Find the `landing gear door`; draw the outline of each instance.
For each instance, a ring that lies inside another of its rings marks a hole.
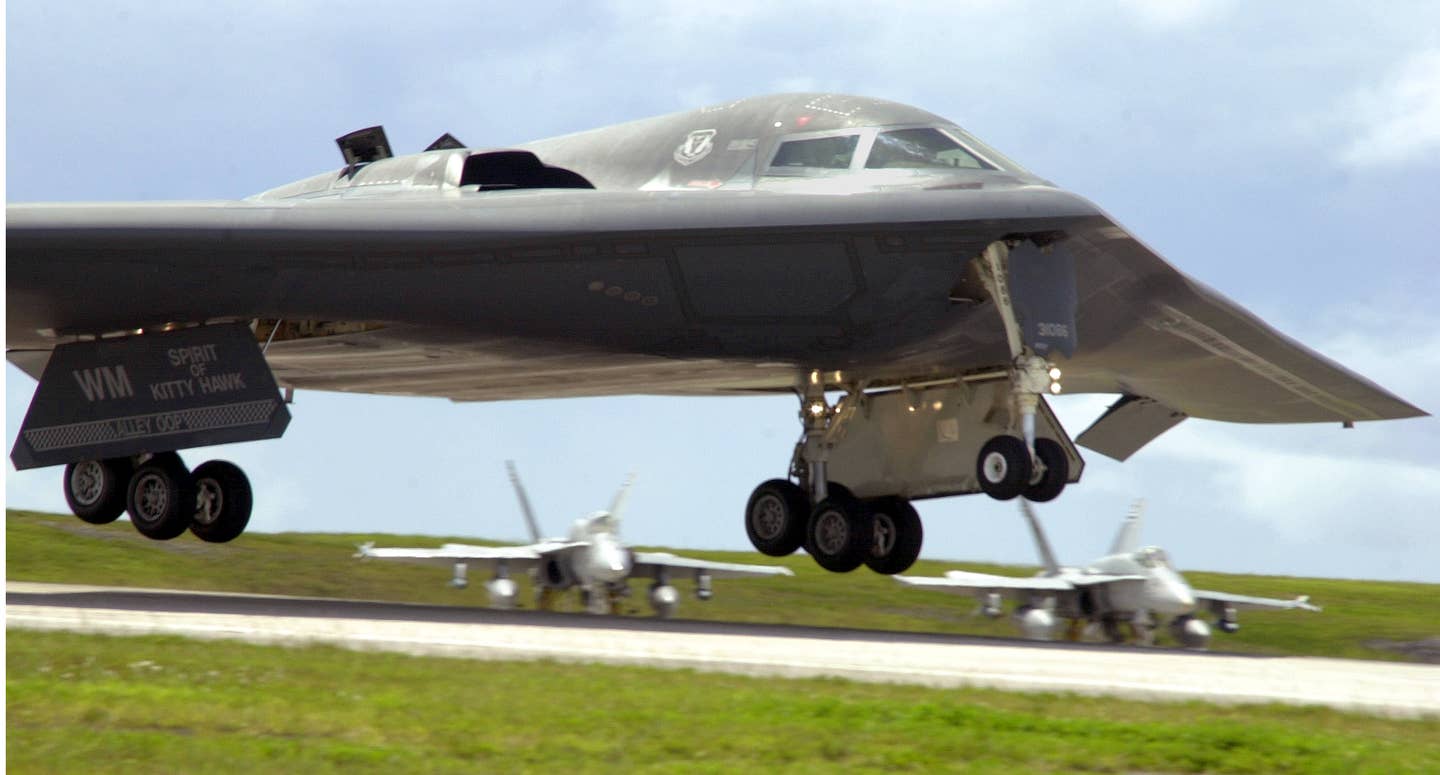
[[[1055,351],[1061,352],[1068,358],[1073,356],[1077,344],[1075,318],[1078,307],[1074,259],[1062,242],[1042,248],[1027,240],[1011,250],[1008,259],[1009,285],[1017,318],[1020,322],[1022,342],[1042,357],[1051,358]]]
[[[224,324],[113,339],[71,343],[56,347],[44,371],[10,456],[18,470],[22,469],[278,437],[282,435],[290,418],[269,368],[249,328],[241,324]]]
[[[982,492],[977,475],[977,458],[982,447],[990,437],[1011,432],[1009,386],[1003,380],[975,385],[961,385],[866,396],[866,406],[852,415],[828,455],[828,479],[841,483],[863,498],[897,495],[911,500]],[[1037,437],[1053,439],[1061,445],[1069,462],[1068,483],[1078,482],[1085,466],[1076,448],[1043,399],[1037,410]]]

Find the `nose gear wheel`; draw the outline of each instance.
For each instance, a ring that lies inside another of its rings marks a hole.
[[[982,448],[977,458],[977,477],[981,490],[997,500],[1010,500],[1020,495],[1030,483],[1032,469],[1030,453],[1024,442],[1015,436],[1000,435],[991,438]]]

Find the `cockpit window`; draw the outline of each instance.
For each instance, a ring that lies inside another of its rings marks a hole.
[[[849,169],[859,140],[859,135],[851,134],[790,141],[781,144],[771,163],[771,168],[794,168]]]
[[[867,169],[894,168],[994,169],[994,167],[973,155],[946,134],[934,128],[917,128],[882,132],[877,136],[865,165]]]
[[[618,526],[617,521],[614,516],[607,512],[597,512],[591,516],[589,526],[592,531],[598,533],[616,533]]]
[[[1168,567],[1169,563],[1167,555],[1163,550],[1156,547],[1145,547],[1135,554],[1135,559],[1143,566],[1149,568]]]

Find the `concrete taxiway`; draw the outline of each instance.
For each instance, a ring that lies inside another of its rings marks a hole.
[[[1323,706],[1402,717],[1440,716],[1440,666],[1316,658],[1276,658],[1079,644],[1048,644],[928,634],[630,618],[307,598],[11,583],[7,583],[6,627],[120,635],[163,634],[267,644],[329,644],[353,649],[490,660],[533,659],[678,668],[778,677],[828,677],[940,687],[974,686],[1013,690],[1067,692],[1154,700],[1200,700],[1227,703],[1277,702]]]

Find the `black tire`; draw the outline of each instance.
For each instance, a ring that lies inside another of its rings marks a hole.
[[[128,458],[115,458],[104,460],[87,460],[65,465],[62,482],[66,501],[73,514],[88,523],[100,525],[114,522],[126,509],[127,490],[133,467]]]
[[[862,565],[869,556],[874,543],[874,525],[869,510],[864,503],[850,495],[848,490],[832,486],[828,497],[813,508],[807,523],[805,533],[805,548],[822,568],[837,573],[850,572]]]
[[[172,452],[154,456],[136,469],[129,482],[126,501],[132,523],[142,535],[155,540],[170,540],[184,533],[192,523],[196,501],[195,488],[190,475],[177,455]]]
[[[809,501],[802,488],[787,480],[773,479],[760,484],[752,493],[746,507],[745,524],[747,535],[756,550],[769,556],[786,556],[795,552],[804,542],[805,528],[810,514]]]
[[[902,573],[910,568],[918,557],[923,543],[923,527],[919,515],[908,500],[892,496],[874,499],[867,503],[874,519],[874,536],[872,550],[864,563],[873,571],[886,575]]]
[[[212,543],[222,543],[230,541],[242,534],[248,524],[253,504],[252,489],[247,477],[239,467],[227,461],[208,461],[197,467],[191,475],[196,494],[195,509],[189,530],[201,540]]]
[[[1045,468],[1038,481],[1027,486],[1022,493],[1025,498],[1033,502],[1048,502],[1059,496],[1066,486],[1068,478],[1068,459],[1062,446],[1056,441],[1046,438],[1036,438],[1035,449],[1036,456]]]
[[[1032,468],[1028,449],[1021,439],[1008,435],[998,435],[987,441],[977,457],[976,474],[981,490],[997,500],[1009,500],[1019,496],[1029,483]]]

